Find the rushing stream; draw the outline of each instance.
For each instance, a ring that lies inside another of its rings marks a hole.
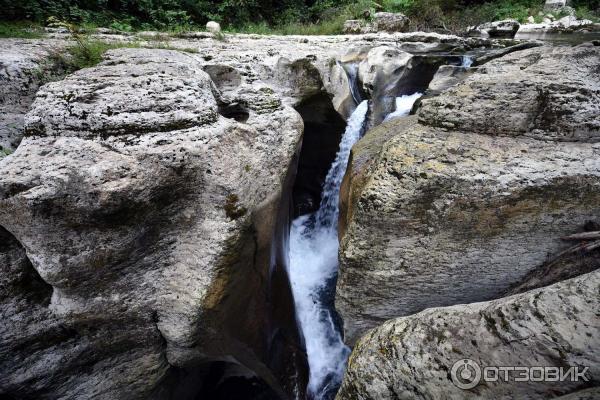
[[[315,213],[302,216],[293,221],[290,236],[290,278],[296,306],[296,311],[300,327],[304,337],[310,371],[308,393],[311,398],[324,399],[339,386],[350,350],[344,343],[339,330],[336,326],[330,299],[326,298],[328,287],[335,281],[338,264],[338,243],[337,226],[339,190],[346,168],[351,148],[361,136],[368,109],[368,101],[363,101],[350,117],[336,157],[327,175],[319,210]]]
[[[345,173],[352,147],[360,138],[363,132],[369,105],[367,101],[362,101],[350,117],[340,143],[337,155],[329,170],[322,191],[322,198],[319,209],[314,213],[298,217],[293,223],[290,234],[290,276],[298,321],[304,338],[310,371],[307,392],[309,398],[320,400],[332,399],[341,382],[350,350],[344,343],[336,318],[333,303],[333,295],[338,267],[338,238],[339,192],[341,183]],[[396,98],[396,110],[391,117],[398,117],[408,115],[414,103],[422,94],[414,94]]]

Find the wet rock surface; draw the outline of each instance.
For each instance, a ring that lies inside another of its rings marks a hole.
[[[82,394],[97,399],[225,397],[257,389],[256,396],[285,398],[304,391],[306,366],[286,273],[285,245],[294,179],[304,127],[305,140],[331,157],[341,123],[355,108],[346,63],[368,63],[373,48],[388,48],[393,56],[409,52],[406,69],[414,75],[425,62],[430,80],[438,64],[423,61],[423,52],[441,51],[459,54],[482,47],[506,48],[514,43],[425,33],[370,34],[332,37],[229,35],[222,42],[205,32],[191,32],[170,41],[169,46],[198,52],[152,49],[122,49],[109,52],[101,64],[40,88],[19,91],[28,72],[6,75],[9,88],[0,117],[9,122],[13,109],[25,126],[16,130],[1,122],[2,137],[14,150],[21,134],[26,134],[15,153],[0,160],[0,262],[4,272],[0,281],[0,314],[7,323],[0,330],[0,394],[20,398],[69,398]],[[562,137],[542,120],[525,133],[518,127],[502,138],[488,136],[478,120],[434,113],[433,100],[450,108],[452,97],[425,100],[420,116],[370,132],[353,154],[352,172],[345,181],[341,278],[337,296],[350,341],[382,320],[436,305],[484,299],[507,290],[559,248],[560,236],[580,231],[585,222],[598,217],[597,125],[591,116],[598,88],[585,86],[584,74],[595,78],[592,49],[584,47],[561,56],[545,50],[493,63],[443,92],[465,90],[464,100],[453,107],[468,110],[472,101],[480,102],[479,115],[489,114],[488,100],[498,105],[501,93],[491,91],[491,101],[476,90],[494,85],[484,74],[499,74],[511,90],[521,75],[549,93],[549,108],[559,104],[558,125],[574,127]],[[396,80],[386,95],[391,98],[402,92],[402,73],[383,62],[362,73],[363,94],[377,97],[381,80]],[[49,53],[36,41],[4,41],[24,64],[18,71],[33,71]],[[566,72],[572,76],[551,86],[541,75]],[[137,38],[101,31],[97,38],[129,41]],[[507,101],[501,105],[515,114],[530,105]],[[306,211],[318,202],[314,188],[300,188],[298,197],[313,190]],[[309,173],[323,174],[322,163],[307,161]],[[315,116],[329,99],[332,104],[325,119]],[[490,264],[507,275],[501,283],[490,271]],[[431,282],[406,291],[404,282],[424,282],[431,277]],[[66,44],[67,35],[56,32],[50,34],[61,46]],[[458,277],[454,292],[448,286],[449,277]],[[522,84],[525,97],[538,90]],[[475,284],[467,279],[477,272],[483,277]],[[563,139],[561,146],[537,139]],[[468,250],[461,252],[457,236]],[[333,128],[318,136],[324,125]],[[426,272],[411,270],[413,263]]]

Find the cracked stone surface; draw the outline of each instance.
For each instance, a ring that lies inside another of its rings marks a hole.
[[[600,272],[596,271],[548,287],[493,301],[426,310],[418,314],[388,321],[364,335],[356,345],[350,358],[347,373],[337,399],[450,399],[544,399],[548,398],[573,399],[597,398],[598,389],[585,389],[598,384],[600,373],[600,320],[598,316],[600,296]],[[584,376],[576,382],[481,382],[472,389],[464,390],[452,384],[450,372],[454,363],[463,359],[470,359],[482,366],[548,366],[555,367],[572,366],[589,367]]]
[[[489,300],[501,297],[549,259],[569,246],[560,237],[581,231],[587,222],[600,220],[600,150],[597,113],[598,97],[597,61],[600,56],[600,49],[592,45],[572,48],[540,47],[512,53],[483,65],[464,80],[435,97],[424,99],[417,115],[384,124],[368,132],[354,148],[341,192],[340,249],[340,268],[336,293],[336,307],[343,318],[346,341],[352,344],[368,330],[388,319],[412,314],[427,308]],[[536,99],[539,92],[547,93],[542,114]]]
[[[301,139],[302,122],[298,114],[265,84],[244,82],[228,93],[231,102],[247,96],[255,101],[247,106],[245,123],[218,114],[221,95],[201,63],[184,53],[168,50],[124,49],[113,51],[101,65],[75,73],[63,81],[46,85],[39,93],[26,120],[26,135],[16,152],[0,161],[0,224],[21,247],[21,254],[48,289],[48,298],[34,310],[15,312],[13,294],[32,294],[26,289],[10,286],[1,307],[4,320],[14,321],[14,325],[3,325],[2,348],[10,351],[11,357],[2,361],[1,392],[19,397],[69,398],[75,393],[86,393],[86,398],[147,398],[171,368],[185,369],[208,360],[229,358],[250,370],[277,389],[284,390],[269,367],[268,329],[280,322],[268,320],[270,295],[267,291],[276,218]],[[281,334],[293,343],[293,333],[282,328]]]

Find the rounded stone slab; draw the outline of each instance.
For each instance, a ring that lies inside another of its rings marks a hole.
[[[529,400],[552,398],[565,394],[559,399],[597,399],[598,390],[585,388],[597,381],[600,370],[600,321],[596,315],[600,306],[600,271],[597,271],[541,289],[489,302],[429,309],[412,316],[391,320],[368,332],[356,345],[350,358],[343,384],[336,398],[340,400],[351,399],[445,399],[452,400],[475,399],[500,399],[515,398]],[[533,381],[517,382],[513,380],[492,382],[481,380],[475,387],[464,390],[453,383],[451,371],[455,363],[465,359],[477,364],[480,370],[487,366],[544,367],[561,367],[578,366],[580,371],[587,367],[585,374],[587,381],[580,377],[577,381]]]
[[[481,66],[475,73],[460,84],[434,98],[423,100],[419,116],[420,123],[430,126],[489,135],[526,136],[543,140],[600,142],[600,72],[597,67],[600,62],[600,47],[589,44],[573,47],[541,47],[515,52]]]
[[[167,50],[128,49],[113,51],[114,59],[108,53],[108,59],[96,67],[80,70],[61,81],[48,84],[41,89],[26,119],[25,133],[29,136],[75,136],[84,138],[105,137],[129,133],[139,134],[151,131],[169,131],[215,122],[217,118],[217,105],[213,93],[213,84],[209,76],[200,68],[200,64],[186,54],[178,51]],[[127,54],[128,62],[122,62],[122,54]]]

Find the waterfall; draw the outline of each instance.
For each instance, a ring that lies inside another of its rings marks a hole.
[[[414,104],[423,94],[418,92],[411,95],[406,95],[395,98],[396,107],[395,111],[391,113],[386,117],[384,121],[386,121],[397,118],[407,116],[410,112]]]
[[[344,343],[335,319],[333,308],[333,293],[338,265],[338,244],[337,226],[339,210],[339,189],[346,170],[351,148],[361,136],[368,109],[368,101],[363,101],[351,115],[340,143],[339,150],[326,178],[319,210],[315,213],[298,217],[292,224],[290,235],[290,275],[299,325],[304,337],[310,372],[307,391],[310,398],[321,400],[332,398],[340,384],[350,350]]]
[[[342,67],[346,73],[347,79],[348,79],[349,87],[350,92],[355,104],[360,104],[362,100],[361,93],[359,88],[358,75],[358,71],[359,63],[353,63],[341,64],[338,60],[338,64]]]
[[[472,56],[464,55],[463,57],[462,55],[461,67],[466,68],[464,69],[469,68],[473,65],[474,60]]]

